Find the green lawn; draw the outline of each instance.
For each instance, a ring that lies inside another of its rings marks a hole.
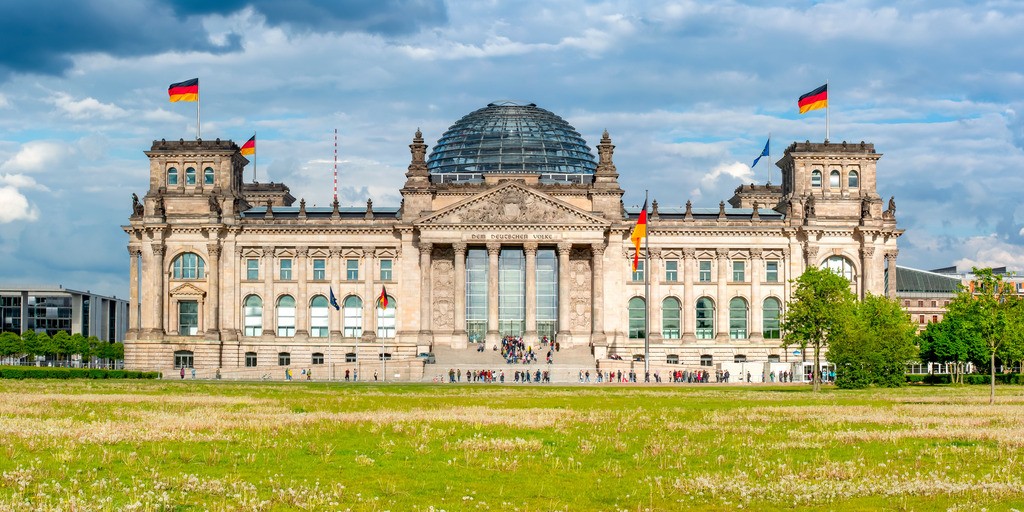
[[[640,387],[617,385],[538,387],[507,385],[390,385],[305,383],[235,383],[180,381],[0,381],[0,510],[280,510],[298,508],[321,510],[780,510],[1024,510],[1024,387],[999,386],[996,406],[988,406],[986,387],[921,387],[893,390],[811,392],[804,386],[764,388],[693,386]]]

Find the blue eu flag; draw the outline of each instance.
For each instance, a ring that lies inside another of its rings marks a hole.
[[[750,166],[755,168],[761,157],[769,157],[769,152],[770,136],[761,153],[753,162],[754,163]]]
[[[340,310],[340,307],[333,292],[333,288],[329,288],[330,294],[329,301],[331,306],[333,306],[336,310]]]

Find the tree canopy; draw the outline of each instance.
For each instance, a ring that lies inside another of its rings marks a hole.
[[[855,298],[850,289],[849,281],[827,269],[821,269],[810,267],[795,282],[795,287],[788,305],[782,327],[785,332],[782,346],[798,345],[803,351],[812,346],[814,350],[814,367],[813,386],[815,391],[820,390],[820,352],[838,337],[843,335]]]
[[[836,365],[836,386],[843,388],[861,388],[873,385],[884,387],[899,387],[905,382],[906,364],[917,358],[916,329],[896,300],[869,294],[862,302],[851,304],[851,314],[846,316],[841,335],[835,337],[829,345],[827,359]]]

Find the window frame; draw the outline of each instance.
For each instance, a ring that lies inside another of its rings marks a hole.
[[[290,352],[278,352],[278,366],[290,366],[290,360],[291,356]]]
[[[745,275],[745,261],[741,260],[732,260],[732,282],[739,283],[746,282]]]
[[[259,258],[246,258],[246,281],[255,281],[259,280]]]
[[[665,260],[665,282],[678,282],[678,260]]]
[[[326,259],[322,258],[313,258],[313,275],[312,280],[317,281],[326,281]]]
[[[197,170],[193,167],[188,167],[185,171],[185,185],[192,186],[197,185]]]
[[[632,271],[632,264],[630,264],[631,271],[631,282],[635,283],[640,282],[640,283],[644,282],[645,265],[645,261],[641,258],[637,263],[636,271]]]
[[[384,259],[379,259],[379,280],[387,282],[393,281],[393,260],[389,258]]]
[[[772,283],[779,283],[779,269],[780,268],[779,261],[775,260],[766,260],[765,263],[765,282]]]
[[[847,175],[847,184],[849,189],[855,189],[859,188],[859,172],[856,170],[850,170]]]
[[[362,336],[363,330],[363,301],[359,296],[353,295],[347,295],[342,302],[343,326],[343,337],[353,338]]]
[[[698,282],[703,283],[708,283],[712,282],[713,273],[712,260],[708,259],[698,260]],[[704,268],[706,263],[706,268]]]
[[[811,173],[810,180],[811,188],[816,189],[821,189],[823,185],[823,178],[822,171],[818,169],[814,169]]]
[[[294,337],[296,330],[296,302],[293,296],[285,294],[279,297],[276,302],[275,306],[276,326],[276,332],[278,337]]]
[[[203,181],[204,185],[215,185],[215,173],[212,167],[206,167],[203,172]]]
[[[682,315],[682,305],[680,300],[674,297],[666,297],[662,302],[662,337],[666,339],[681,339]],[[674,327],[669,326],[669,322],[674,320]]]
[[[715,329],[716,302],[708,296],[703,296],[698,298],[694,305],[695,317],[695,335],[697,339],[714,339],[716,334]],[[702,307],[702,301],[707,305]],[[707,315],[701,316],[702,311]]]
[[[246,352],[244,357],[245,359],[245,368],[253,368],[258,366],[258,354],[255,352]]]
[[[172,166],[167,169],[166,173],[166,177],[168,186],[176,186],[180,184],[179,179],[179,174],[177,168]]]
[[[279,258],[279,280],[286,281],[292,280],[293,260],[290,258]]]
[[[346,259],[346,281],[359,281],[359,259]]]
[[[841,172],[837,169],[831,169],[829,176],[829,189],[841,189],[842,185],[842,179]]]

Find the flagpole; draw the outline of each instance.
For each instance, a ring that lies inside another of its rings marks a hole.
[[[650,231],[650,226],[646,226],[644,236],[645,240],[644,273],[645,284],[644,289],[645,315],[644,358],[645,380],[649,373],[650,363],[649,359],[650,313],[649,293],[650,277],[649,239]],[[645,211],[640,214],[645,215],[649,191],[645,190],[645,200],[644,207]],[[650,219],[647,219],[649,225]]]
[[[257,183],[257,178],[256,174],[257,170],[257,162],[256,164],[257,152],[255,148],[254,147],[253,156],[253,166],[254,176],[253,183]],[[254,130],[254,134],[253,137],[255,141],[255,139],[257,134]]]
[[[196,104],[197,102],[197,140],[201,140],[200,115],[200,95],[199,90],[197,84]]]
[[[828,90],[828,78],[826,81],[826,107],[825,105],[826,113],[826,128],[825,143],[829,142],[830,135],[829,132],[829,111]]]
[[[771,132],[769,132],[768,137],[766,144],[768,162],[767,167],[768,167],[767,172],[767,178],[766,185],[770,185],[771,171],[770,143],[771,137]]]

